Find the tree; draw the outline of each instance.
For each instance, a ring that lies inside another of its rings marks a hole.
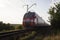
[[[0,23],[0,31],[7,30],[14,30],[15,28],[16,27],[12,26],[8,23],[8,24],[1,22]]]
[[[50,14],[50,19],[49,19],[52,27],[55,29],[60,29],[60,2],[56,4],[55,3],[55,7],[50,8],[48,13]]]

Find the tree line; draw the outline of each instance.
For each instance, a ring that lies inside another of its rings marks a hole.
[[[13,25],[12,27],[8,22],[8,24],[1,22],[0,23],[0,31],[7,30],[14,30],[15,29]]]

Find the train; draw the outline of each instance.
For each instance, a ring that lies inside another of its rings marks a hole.
[[[49,26],[42,18],[43,17],[40,17],[36,12],[32,12],[30,11],[26,13],[25,12],[23,19],[23,25],[26,29],[37,28],[45,28]]]

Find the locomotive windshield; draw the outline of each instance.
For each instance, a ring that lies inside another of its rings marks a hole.
[[[25,14],[24,17],[25,18],[31,18],[36,14],[33,12],[29,12]]]

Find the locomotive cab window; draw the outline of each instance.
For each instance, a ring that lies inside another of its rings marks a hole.
[[[29,12],[25,14],[24,17],[25,18],[31,18],[36,14],[34,13]]]

